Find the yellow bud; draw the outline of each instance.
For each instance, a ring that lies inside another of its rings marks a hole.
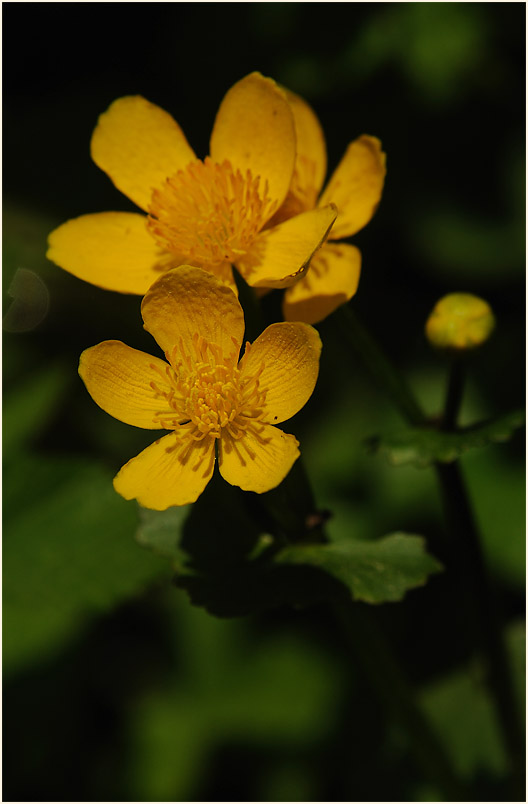
[[[460,352],[478,347],[487,340],[495,326],[495,319],[492,310],[486,301],[474,295],[465,293],[453,293],[445,296],[437,302],[426,323],[425,329],[426,335],[431,345],[435,348],[452,352]]]

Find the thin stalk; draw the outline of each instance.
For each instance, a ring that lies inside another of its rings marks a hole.
[[[463,477],[458,462],[447,464],[437,464],[436,469],[443,496],[447,519],[452,539],[457,542],[461,561],[460,572],[464,584],[470,583],[469,596],[477,623],[479,642],[487,660],[488,670],[488,681],[496,711],[498,722],[510,762],[513,778],[515,800],[523,798],[525,750],[524,735],[520,720],[520,709],[515,699],[511,669],[495,602],[495,597],[485,563],[478,531],[468,497]]]
[[[492,694],[498,722],[510,762],[515,795],[522,795],[524,787],[525,742],[514,692],[513,681],[509,658],[504,641],[503,632],[498,614],[494,591],[487,569],[481,545],[481,540],[459,462],[455,461],[449,464],[435,464],[443,499],[446,516],[452,540],[456,542],[459,554],[464,566],[461,572],[463,584],[470,584],[469,600],[477,625],[479,642],[487,661],[489,686]],[[450,368],[442,426],[446,431],[455,429],[462,401],[466,367],[465,360],[454,359]]]
[[[481,646],[486,656],[489,670],[489,684],[507,752],[511,762],[514,797],[524,798],[524,783],[525,740],[513,691],[512,676],[492,589],[481,548],[481,541],[458,462],[435,465],[444,501],[447,522],[452,536],[456,541],[464,563],[463,578],[464,584],[470,583],[472,592],[467,606],[474,609],[474,618],[478,623]],[[411,426],[424,425],[425,417],[405,382],[348,306],[341,309],[338,321],[341,332],[353,347],[377,385],[382,387],[395,406]],[[464,361],[457,360],[452,363],[442,422],[442,430],[455,429],[463,394],[466,366]]]
[[[458,358],[454,357],[451,363],[443,415],[442,422],[442,429],[447,431],[454,430],[457,425],[457,420],[462,400],[466,375],[466,362],[464,358]]]
[[[361,360],[376,385],[386,392],[392,402],[406,421],[415,426],[419,426],[425,422],[425,416],[403,377],[384,353],[376,341],[360,321],[350,305],[343,305],[334,315],[334,319],[339,329],[341,335],[354,350]]]

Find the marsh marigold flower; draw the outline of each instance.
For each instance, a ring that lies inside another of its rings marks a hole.
[[[322,192],[327,166],[325,139],[319,120],[309,105],[295,93],[285,90],[294,116],[297,142],[297,153],[295,169],[290,190],[283,204],[272,220],[272,224],[293,219],[311,209],[324,208],[329,204],[335,204],[339,213],[327,240],[312,258],[309,269],[284,293],[283,310],[285,320],[299,320],[311,323],[319,322],[354,295],[358,286],[361,264],[361,253],[357,247],[339,241],[355,234],[369,222],[374,214],[381,198],[386,170],[386,161],[379,139],[364,134],[349,144],[342,159]]]
[[[181,266],[166,273],[151,286],[142,303],[144,325],[165,353],[166,362],[117,341],[104,341],[81,354],[79,372],[95,402],[108,413],[125,423],[149,429],[171,430],[127,463],[114,478],[114,488],[126,499],[136,499],[145,507],[159,510],[196,501],[212,476],[216,451],[220,473],[228,483],[259,493],[270,490],[282,481],[299,455],[297,439],[274,426],[296,414],[310,398],[318,376],[321,341],[315,329],[303,323],[272,323],[238,358],[244,331],[244,313],[234,293],[214,275],[196,267]]]
[[[481,298],[469,293],[452,293],[441,298],[436,304],[427,320],[425,328],[426,335],[431,345],[439,350],[454,353],[462,353],[480,346],[487,341],[495,326],[495,318],[489,304]]]
[[[296,135],[292,109],[283,91],[272,80],[254,72],[235,84],[226,94],[216,116],[210,142],[210,156],[198,160],[176,121],[165,111],[138,95],[117,99],[100,118],[91,140],[91,157],[121,191],[148,214],[111,212],[83,215],[60,226],[49,237],[48,258],[77,277],[110,290],[143,295],[162,272],[183,263],[203,267],[234,287],[231,265],[235,265],[251,286],[284,287],[293,282],[306,268],[313,253],[323,241],[336,216],[335,207],[327,205],[263,230],[285,199],[294,170],[296,151]]]

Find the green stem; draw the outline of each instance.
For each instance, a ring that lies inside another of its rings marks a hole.
[[[459,568],[462,589],[469,583],[468,605],[473,611],[480,647],[487,659],[488,671],[488,682],[492,693],[498,721],[511,766],[514,792],[519,795],[524,788],[524,769],[525,751],[524,736],[519,717],[519,709],[515,699],[512,674],[496,604],[494,590],[490,580],[482,550],[480,537],[459,463],[455,461],[449,464],[436,463],[436,470],[442,492],[447,520],[451,538],[457,544],[457,551],[463,563]],[[462,359],[456,359],[451,363],[442,426],[446,430],[455,430],[462,399],[467,363]]]
[[[451,533],[463,553],[463,589],[468,579],[472,590],[468,604],[472,609],[479,624],[480,642],[487,658],[489,670],[489,682],[504,741],[511,763],[514,794],[522,798],[524,787],[525,742],[513,691],[512,676],[491,586],[481,548],[481,543],[458,462],[435,465],[444,500],[446,515]],[[413,427],[424,424],[425,418],[410,390],[375,342],[348,306],[340,309],[339,328],[361,358],[366,368],[378,385],[382,387],[398,410]],[[452,362],[442,425],[442,429],[454,429],[461,405],[466,366],[462,360]]]
[[[492,692],[499,725],[510,762],[515,790],[514,797],[521,796],[524,789],[524,769],[525,753],[524,736],[519,717],[520,711],[514,696],[511,668],[495,603],[495,596],[486,567],[479,536],[458,461],[450,464],[437,464],[436,469],[443,495],[446,515],[452,538],[457,543],[460,565],[458,570],[463,586],[470,585],[467,591],[468,603],[474,610],[474,617],[478,625],[479,642],[487,659],[489,685]]]
[[[450,761],[445,752],[443,746],[432,729],[416,701],[411,687],[404,673],[370,611],[364,605],[339,600],[334,602],[336,614],[347,634],[351,648],[360,664],[369,683],[390,712],[405,728],[411,740],[411,748],[417,762],[421,767],[427,778],[437,786],[447,800],[456,801],[468,800],[464,787],[453,773]]]
[[[334,319],[339,329],[341,335],[357,354],[374,381],[378,386],[386,392],[395,406],[409,423],[415,426],[425,423],[425,417],[416,400],[401,374],[396,370],[392,363],[386,356],[378,344],[360,321],[350,305],[343,305],[334,315]]]
[[[450,368],[443,419],[442,420],[442,429],[447,431],[454,430],[457,424],[457,420],[462,400],[466,375],[466,363],[464,358],[453,358]]]

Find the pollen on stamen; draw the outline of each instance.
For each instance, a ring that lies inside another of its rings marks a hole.
[[[184,425],[189,427],[189,437],[192,442],[202,442],[206,437],[221,438],[223,433],[235,441],[241,440],[245,433],[250,432],[259,440],[267,390],[260,387],[260,378],[265,366],[261,364],[251,374],[247,373],[246,364],[251,348],[247,343],[244,356],[237,366],[238,341],[233,340],[234,350],[225,358],[219,345],[206,341],[203,337],[196,335],[191,338],[190,350],[181,340],[170,352],[171,364],[166,372],[152,364],[152,368],[166,381],[163,385],[155,382],[149,383],[156,397],[164,401],[153,417],[153,422],[163,428],[178,430]]]
[[[269,196],[268,185],[248,170],[243,174],[240,170],[233,168],[227,159],[218,165],[207,156],[204,161],[197,160],[167,179],[163,187],[154,191],[149,211],[147,227],[162,249],[180,255],[185,255],[188,260],[199,264],[216,265],[227,262],[235,263],[247,253],[259,232],[274,213],[277,204]]]

